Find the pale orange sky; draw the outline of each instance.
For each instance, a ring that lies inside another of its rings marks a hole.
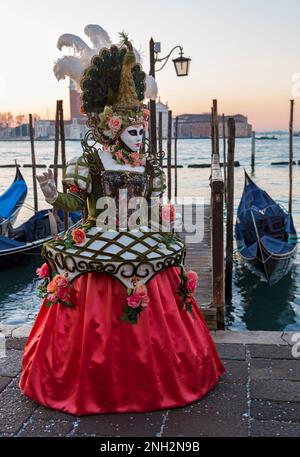
[[[42,2],[38,0],[14,1],[3,0],[1,4],[0,31],[1,52],[0,63],[0,111],[10,111],[17,113],[39,112],[45,119],[48,108],[52,118],[56,99],[63,98],[68,108],[68,82],[57,82],[52,71],[53,63],[61,54],[56,48],[57,39],[63,33],[74,33],[84,38],[83,27],[89,23],[98,23],[107,30],[113,41],[117,41],[119,31],[126,29],[137,48],[141,47],[144,55],[144,69],[148,72],[148,41],[151,36],[162,44],[162,55],[166,54],[174,45],[181,44],[186,54],[192,58],[190,76],[186,78],[177,78],[171,61],[157,76],[161,99],[168,102],[174,114],[210,111],[211,99],[218,98],[219,111],[227,114],[240,113],[247,115],[255,130],[278,129],[287,129],[293,74],[300,73],[300,62],[298,58],[298,44],[300,40],[300,2],[296,0],[251,0],[217,0],[213,2],[206,0],[153,0],[127,1],[115,0],[111,2],[100,0],[56,0]],[[295,115],[295,128],[300,130],[300,102],[296,98]]]

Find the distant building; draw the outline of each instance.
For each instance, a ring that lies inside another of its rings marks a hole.
[[[67,139],[80,140],[84,138],[84,136],[88,129],[86,125],[86,118],[79,119],[81,118],[73,118],[72,120],[68,120],[64,121],[65,133],[65,138]],[[35,139],[55,139],[55,120],[38,120],[35,124]]]
[[[159,118],[159,114],[161,111],[162,115],[162,136],[163,138],[167,138],[168,120],[168,112],[169,108],[167,103],[165,104],[161,102],[160,97],[159,97],[158,101],[156,104],[156,120],[157,132],[157,136],[158,138]]]
[[[206,138],[211,137],[211,113],[203,113],[201,114],[184,114],[178,116],[178,138]],[[233,117],[236,122],[236,137],[250,137],[252,130],[252,125],[248,123],[248,120],[246,116],[239,114],[227,116],[225,116],[225,134],[227,137],[227,121],[229,117]],[[222,116],[219,116],[219,135],[222,136]]]

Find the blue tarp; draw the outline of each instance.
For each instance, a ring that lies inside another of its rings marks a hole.
[[[0,251],[21,246],[23,246],[27,243],[17,241],[4,236],[0,236]]]
[[[249,260],[251,260],[255,258],[257,254],[258,244],[257,242],[256,242],[251,245],[252,246],[246,247],[246,246],[240,249],[240,253],[242,256],[243,257]]]
[[[13,182],[9,188],[0,196],[0,218],[6,219],[12,216],[15,211],[18,204],[22,202],[26,195],[27,191],[27,187],[26,183],[22,178]]]
[[[291,251],[291,245],[286,242],[281,241],[269,236],[266,235],[261,238],[261,241],[264,246],[267,250],[269,252],[275,254],[285,254]]]

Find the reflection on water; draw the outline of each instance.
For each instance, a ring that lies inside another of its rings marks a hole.
[[[28,265],[15,268],[11,270],[4,271],[0,273],[0,295],[1,299],[0,304],[0,323],[7,324],[15,325],[33,321],[40,306],[41,301],[38,296],[36,289],[37,283],[35,270],[41,263],[41,259],[38,255],[37,258],[33,257],[30,257],[30,262]]]
[[[297,323],[297,317],[293,303],[295,299],[296,287],[296,279],[295,268],[278,283],[271,287],[266,283],[260,280],[248,269],[243,262],[235,259],[234,279],[233,296],[232,300],[226,303],[226,318],[228,327],[234,329],[262,330],[271,331],[275,330],[280,331],[288,328],[292,329]]]

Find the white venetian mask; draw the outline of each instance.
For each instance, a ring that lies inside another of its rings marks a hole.
[[[138,124],[136,125],[132,125],[128,127],[121,133],[120,138],[121,140],[130,151],[135,152],[139,152],[142,142],[144,133],[144,129],[143,124]]]

